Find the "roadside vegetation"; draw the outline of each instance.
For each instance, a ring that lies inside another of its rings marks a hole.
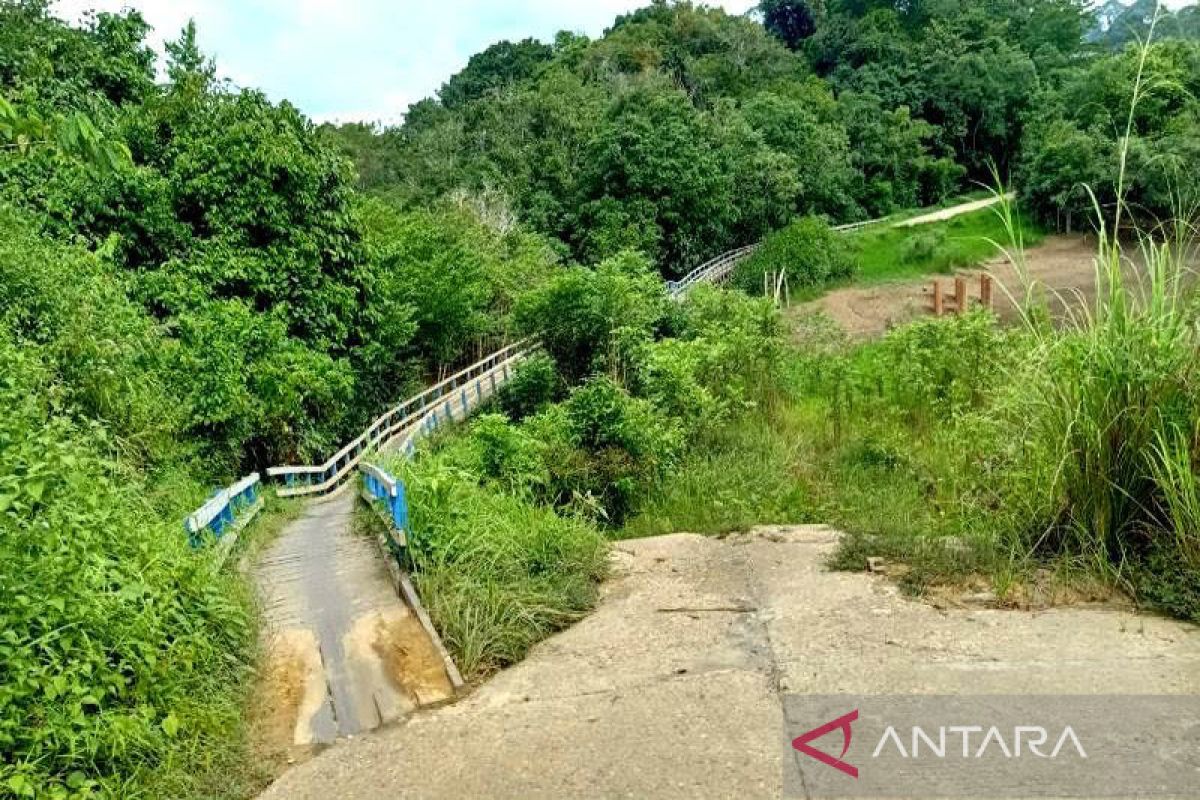
[[[850,246],[856,266],[855,282],[867,283],[917,277],[976,267],[998,256],[996,243],[1007,241],[1008,232],[1003,219],[992,209],[983,209],[946,220],[910,227],[895,228],[888,225],[874,226],[849,235]],[[1036,246],[1044,237],[1045,229],[1025,214],[1019,221],[1024,233],[1026,247]]]
[[[189,25],[156,54],[138,12],[98,13],[77,26],[56,19],[44,0],[0,1],[0,552],[0,797],[237,797],[251,792],[243,708],[255,665],[257,621],[246,580],[189,548],[179,521],[220,485],[279,462],[321,462],[386,406],[509,339],[534,335],[543,347],[487,414],[403,465],[413,504],[413,569],[433,615],[469,675],[479,678],[520,658],[533,643],[582,615],[596,600],[608,538],[689,528],[720,533],[763,521],[831,521],[853,532],[841,563],[878,553],[907,561],[913,586],[971,573],[986,576],[1002,594],[1040,566],[1093,575],[1181,616],[1196,616],[1197,305],[1178,280],[1179,252],[1146,247],[1148,297],[1116,277],[1124,241],[1110,221],[1101,258],[1102,304],[1070,332],[1048,329],[1036,312],[1015,332],[978,316],[919,324],[855,349],[818,324],[795,354],[769,301],[699,286],[684,304],[668,301],[661,284],[714,254],[769,237],[736,280],[754,291],[767,271],[795,268],[803,290],[943,268],[977,258],[996,225],[984,214],[922,231],[898,261],[882,255],[899,244],[881,232],[843,241],[828,226],[939,203],[1000,171],[1027,200],[1026,234],[1091,224],[1090,183],[1104,220],[1133,220],[1146,229],[1195,207],[1200,77],[1195,9],[1171,13],[1149,49],[1127,46],[1145,3],[1107,23],[1076,0],[1024,0],[1015,3],[765,2],[761,21],[685,3],[654,2],[617,20],[601,37],[496,43],[390,128],[316,126],[294,106],[221,80]],[[797,30],[778,25],[781,4],[809,10],[814,25]],[[1123,135],[1118,125],[1138,75],[1150,76]]]
[[[383,463],[405,480],[412,510],[410,555],[416,582],[445,641],[467,677],[476,678],[521,659],[528,647],[590,610],[607,564],[607,541],[691,453],[705,452],[747,410],[770,400],[784,346],[778,317],[768,302],[700,286],[683,306],[669,300],[645,258],[626,253],[589,270],[569,270],[523,301],[516,313],[545,346],[502,392],[494,408],[409,459],[396,455]],[[549,302],[556,313],[542,313]]]
[[[1053,324],[1048,309],[1028,301],[1018,327],[1004,328],[987,312],[920,321],[893,331],[878,342],[850,346],[830,323],[816,316],[805,321],[783,398],[761,418],[771,435],[733,437],[720,457],[710,453],[683,463],[630,527],[634,533],[670,529],[676,516],[712,533],[745,526],[748,517],[726,512],[724,498],[696,490],[719,463],[762,463],[794,478],[794,483],[758,476],[751,485],[768,491],[758,523],[812,519],[831,522],[848,531],[833,564],[863,570],[872,556],[893,560],[903,583],[916,592],[939,584],[985,583],[1002,603],[1046,602],[1056,593],[1099,598],[1110,592],[1125,593],[1146,606],[1200,622],[1200,566],[1197,512],[1200,508],[1200,387],[1195,378],[1200,311],[1194,288],[1195,233],[1186,218],[1127,237],[1123,226],[1148,219],[1124,198],[1137,181],[1128,171],[1138,111],[1159,86],[1151,46],[1142,47],[1126,103],[1126,132],[1116,153],[1115,205],[1105,209],[1097,192],[1093,213],[1098,235],[1095,297],[1082,297],[1065,323]],[[993,214],[1019,272],[1024,266],[1022,218],[1007,201]],[[1012,288],[1016,297],[1034,296],[1020,286]]]

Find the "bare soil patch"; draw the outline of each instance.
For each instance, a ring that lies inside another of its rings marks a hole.
[[[924,278],[833,290],[817,300],[795,306],[790,313],[794,316],[805,316],[820,311],[831,318],[853,339],[876,338],[893,328],[932,313],[932,288],[934,280],[940,280],[946,293],[952,296],[954,275],[931,275]],[[1095,296],[1095,237],[1080,235],[1058,235],[1047,238],[1043,244],[1029,249],[1026,255],[1027,279],[1036,286],[1035,293],[1048,299],[1052,314],[1063,316],[1070,310],[1082,308]],[[985,272],[993,276],[996,283],[994,294],[995,308],[1002,318],[1014,318],[1018,302],[1025,298],[1024,284],[1018,271],[1007,258],[999,257],[974,270],[961,270],[955,274],[967,278],[970,298],[979,297],[979,276]]]
[[[324,679],[320,656],[315,636],[310,630],[292,629],[272,635],[263,657],[264,666],[252,702],[252,712],[249,716],[255,726],[250,739],[254,744],[256,760],[269,774],[279,774],[287,765],[307,759],[315,752],[311,731],[306,724],[324,697]]]
[[[391,680],[406,693],[415,705],[424,706],[445,701],[453,696],[453,688],[446,674],[441,656],[416,617],[411,614],[378,620],[373,647]]]

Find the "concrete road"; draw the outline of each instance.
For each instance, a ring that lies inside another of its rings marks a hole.
[[[987,198],[960,204],[928,213],[902,220],[893,224],[892,227],[899,228],[913,227],[945,220],[994,206],[1001,202],[1002,196],[994,195]],[[1011,200],[1017,196],[1011,192],[1002,197]]]
[[[781,794],[781,696],[785,693],[1190,693],[1200,687],[1200,632],[1192,626],[1115,609],[1081,608],[1029,613],[973,608],[942,610],[901,596],[895,586],[881,577],[827,572],[821,565],[837,534],[824,527],[765,529],[724,541],[683,534],[618,544],[616,571],[595,614],[538,647],[526,661],[503,673],[455,705],[415,713],[395,726],[339,743],[287,773],[262,796],[290,800],[341,798],[769,798]]]

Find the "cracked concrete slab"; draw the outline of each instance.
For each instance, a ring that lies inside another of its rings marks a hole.
[[[781,693],[1124,693],[1188,693],[1200,686],[1200,632],[1193,626],[1106,608],[1060,609],[1038,613],[975,609],[942,610],[904,597],[884,577],[827,572],[822,565],[838,534],[822,526],[770,528],[721,540],[683,534],[616,544],[616,570],[594,615],[536,647],[526,661],[497,676],[458,704],[412,715],[396,726],[340,743],[281,777],[263,798],[445,798],[678,797],[778,797],[782,790]]]

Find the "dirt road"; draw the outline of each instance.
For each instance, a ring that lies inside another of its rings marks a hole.
[[[964,203],[902,220],[892,225],[897,228],[911,227],[946,220],[958,216],[991,207],[1000,203],[1002,198],[998,196],[993,196],[979,200]],[[1011,200],[1016,196],[1010,193],[1004,197]]]
[[[875,338],[890,329],[931,313],[933,280],[941,280],[945,292],[952,293],[953,276],[932,275],[925,278],[851,287],[832,291],[817,300],[795,306],[789,313],[800,316],[819,311],[828,315],[854,339]],[[1036,283],[1038,294],[1049,299],[1052,312],[1061,315],[1069,308],[1079,308],[1095,294],[1095,239],[1081,235],[1049,237],[1043,244],[1028,250],[1026,257],[1027,278]],[[967,278],[971,298],[979,298],[978,277],[985,271],[995,278],[994,301],[997,312],[1003,317],[1013,318],[1017,309],[1013,301],[1022,302],[1025,295],[1024,282],[1010,261],[1004,258],[995,258],[978,269],[960,270],[957,274]]]
[[[1069,608],[1029,614],[964,605],[942,609],[903,597],[888,580],[863,574],[828,573],[822,565],[838,534],[826,527],[805,526],[762,530],[721,540],[684,534],[619,543],[615,552],[616,571],[595,614],[538,646],[526,661],[501,674],[459,704],[412,715],[396,726],[339,744],[288,773],[262,796],[271,799],[370,798],[779,797],[782,777],[781,696],[786,693],[1099,694],[1127,692],[1185,694],[1200,686],[1200,631],[1192,626],[1112,608]]]

